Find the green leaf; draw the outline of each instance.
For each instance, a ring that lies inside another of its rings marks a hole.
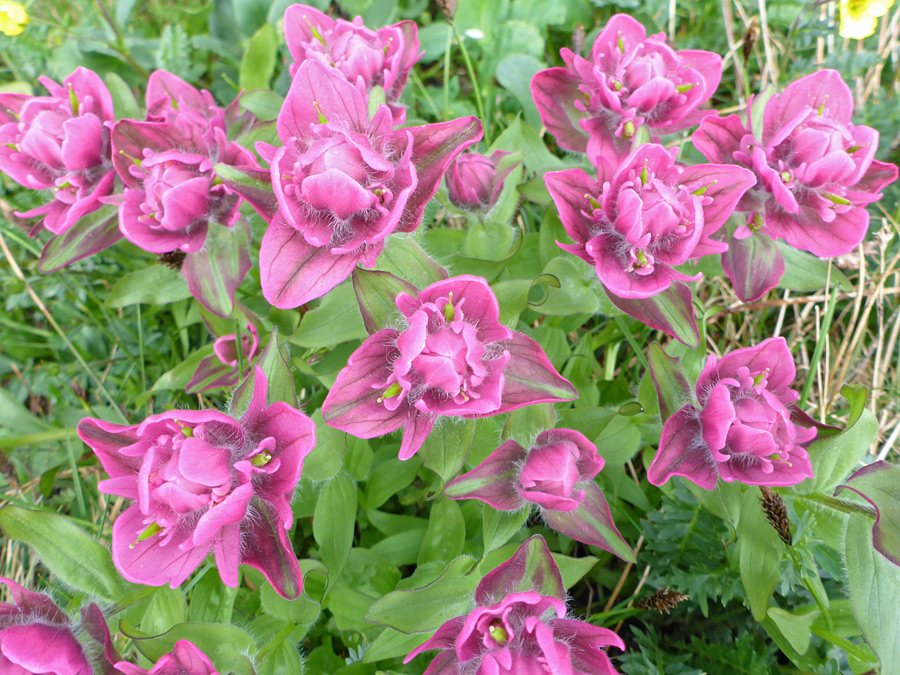
[[[669,417],[686,404],[694,403],[693,389],[679,358],[671,357],[663,351],[659,344],[654,342],[648,349],[648,359],[652,380],[657,392],[659,403],[661,421],[664,423]]]
[[[740,550],[739,561],[741,579],[747,595],[753,617],[760,623],[767,617],[768,602],[776,583],[780,578],[780,565],[784,547],[772,525],[767,520],[759,500],[759,492],[751,486],[743,495],[739,531]]]
[[[205,358],[214,355],[213,345],[209,344],[191,354],[184,360],[158,378],[151,388],[152,391],[173,390],[184,390],[196,372],[200,362]],[[206,380],[197,384],[198,392],[210,380]],[[215,372],[212,377],[219,377],[221,373]]]
[[[191,623],[216,623],[227,624],[231,622],[235,600],[239,589],[226,587],[222,583],[215,567],[210,565],[196,583],[190,594],[190,602],[188,610],[188,618]]]
[[[352,274],[352,286],[355,293],[366,330],[370,334],[397,324],[402,315],[396,305],[395,299],[399,293],[405,292],[413,297],[417,297],[419,292],[417,288],[408,282],[388,272],[358,268]]]
[[[423,289],[435,282],[448,278],[447,270],[426,254],[412,237],[393,235],[388,240],[378,259],[377,269],[389,272],[412,283],[415,287]]]
[[[152,635],[162,633],[174,625],[186,621],[186,606],[184,592],[180,589],[174,589],[164,586],[155,590],[151,598],[149,605],[143,615],[140,626],[142,632]]]
[[[258,89],[260,90],[249,91],[243,94],[240,100],[240,104],[243,109],[249,111],[260,121],[271,121],[276,119],[284,103],[285,98],[268,89]]]
[[[884,674],[900,672],[900,573],[900,569],[874,550],[869,519],[861,515],[850,515],[845,536],[845,561],[848,578],[851,604],[862,634],[877,655],[881,666],[880,672]]]
[[[502,59],[497,66],[496,73],[497,81],[519,101],[522,107],[526,121],[534,127],[541,127],[541,121],[531,93],[530,84],[535,74],[547,67],[545,63],[528,54],[511,54]]]
[[[177,271],[162,265],[155,265],[144,269],[129,273],[120,278],[109,292],[105,302],[106,306],[112,308],[123,307],[141,303],[158,305],[171,303],[190,297],[191,293],[183,276]]]
[[[591,556],[585,556],[577,558],[554,553],[552,555],[562,577],[564,588],[568,590],[586,575],[598,562],[598,558]]]
[[[279,344],[277,328],[273,328],[266,347],[256,358],[247,376],[239,385],[235,391],[230,404],[230,414],[236,419],[240,419],[246,412],[252,399],[256,380],[256,367],[261,368],[267,380],[267,396],[266,405],[270,406],[277,402],[283,402],[295,408],[299,407],[292,373]]]
[[[318,307],[304,315],[298,331],[291,339],[291,343],[310,348],[330,347],[345,341],[364,339],[368,335],[359,309],[358,302],[351,283],[345,282],[335,288],[324,297]]]
[[[460,420],[442,420],[442,424],[436,425],[424,442],[418,453],[425,467],[431,470],[439,476],[444,484],[459,474],[463,467],[474,437],[476,420],[466,419]]]
[[[810,628],[821,612],[816,610],[803,614],[795,614],[776,607],[768,607],[767,616],[777,625],[781,632],[795,650],[801,655],[805,654],[809,648],[812,635]]]
[[[256,645],[249,634],[235,626],[218,624],[186,622],[175,625],[166,632],[157,636],[151,636],[137,631],[122,624],[121,629],[124,634],[132,638],[140,653],[154,663],[171,651],[179,640],[189,640],[209,657],[218,672],[223,673],[237,672],[246,673],[247,655],[256,654]]]
[[[735,482],[729,483],[720,480],[712,490],[707,490],[688,480],[682,482],[709,512],[727,522],[736,529],[740,520],[742,496],[740,483]]]
[[[809,253],[794,248],[779,240],[775,242],[785,261],[785,272],[778,284],[779,287],[802,293],[811,293],[820,292],[828,286],[829,277],[832,288],[836,289],[840,287],[847,291],[854,287],[843,272],[828,260],[823,260]]]
[[[261,606],[265,615],[284,621],[290,622],[297,625],[310,625],[316,620],[320,613],[319,603],[312,600],[304,594],[293,600],[289,600],[279,595],[270,584],[260,584],[260,598]]]
[[[429,522],[418,558],[417,564],[422,565],[429,562],[437,561],[445,564],[462,553],[465,540],[465,524],[459,504],[456,501],[442,497],[432,505]]]
[[[531,512],[531,508],[524,508],[514,511],[500,511],[485,504],[483,516],[483,542],[485,555],[502,546],[524,526]]]
[[[394,458],[388,459],[374,468],[367,482],[367,488],[365,494],[365,509],[376,509],[382,505],[392,496],[412,483],[421,464],[420,458],[413,457],[405,461]]]
[[[112,603],[117,602],[126,603],[132,601],[141,591],[141,587],[125,582],[113,564],[109,549],[99,543],[65,516],[44,511],[30,510],[14,506],[6,506],[0,512],[0,527],[8,538],[22,542],[32,547],[52,574],[65,584],[84,594]]]
[[[107,72],[104,77],[104,81],[111,94],[116,121],[123,119],[139,119],[141,116],[140,107],[133,92],[126,82],[115,72]],[[133,5],[136,0],[125,0]],[[124,22],[118,25],[124,26]],[[122,6],[121,0],[119,7]]]
[[[389,593],[374,603],[365,614],[366,621],[390,627],[407,634],[431,632],[448,620],[466,613],[471,606],[473,594],[479,580],[475,574],[465,576],[473,566],[475,561],[468,556],[460,556],[451,562],[437,580],[421,588],[410,590],[400,590]]]
[[[313,481],[319,481],[328,479],[335,475],[341,468],[342,460],[347,448],[347,437],[345,433],[326,425],[322,418],[321,409],[317,409],[310,418],[316,423],[316,446],[304,460],[303,471],[303,477]]]
[[[385,628],[382,632],[370,645],[362,659],[362,663],[374,663],[381,660],[392,659],[405,656],[429,638],[428,634],[418,634],[408,635],[392,628]]]
[[[33,434],[51,430],[53,426],[32,413],[11,393],[5,388],[0,388],[0,427],[8,430],[14,435],[20,435]]]
[[[303,661],[297,646],[285,637],[276,645],[272,647],[268,654],[256,667],[256,675],[296,675],[303,672]]]
[[[597,285],[594,270],[569,256],[558,256],[551,259],[544,268],[543,273],[554,276],[560,284],[556,287],[548,286],[548,295],[546,301],[540,304],[536,311],[550,316],[563,316],[580,313],[596,314],[600,307],[600,299],[594,289]]]
[[[847,426],[839,433],[822,437],[810,444],[807,448],[815,478],[811,480],[805,480],[794,488],[798,493],[805,494],[816,492],[829,493],[856,467],[875,439],[878,429],[877,421],[871,411],[866,408],[867,390],[863,387],[853,387],[846,384],[840,391],[850,404]]]
[[[544,403],[526,406],[510,411],[501,433],[501,440],[518,439],[524,444],[544,430],[553,429],[556,425],[557,417],[552,403]]]
[[[877,461],[859,470],[850,477],[844,485],[840,485],[835,494],[842,489],[849,489],[860,495],[875,508],[877,516],[873,531],[873,540],[876,550],[896,565],[900,565],[900,467],[890,465],[883,461]]]
[[[252,37],[241,61],[239,77],[239,88],[245,90],[264,89],[268,87],[275,69],[278,41],[275,28],[267,22]]]
[[[340,472],[322,488],[313,517],[313,535],[320,548],[321,558],[328,570],[328,584],[326,592],[332,588],[339,578],[348,559],[353,542],[357,507],[357,495],[355,483],[346,473]]]

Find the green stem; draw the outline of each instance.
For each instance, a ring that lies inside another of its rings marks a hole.
[[[454,36],[460,47],[469,77],[474,89],[476,105],[480,119],[482,120],[484,131],[484,140],[486,145],[490,145],[490,129],[489,120],[486,118],[484,104],[480,87],[473,65],[463,40],[456,28],[455,23],[450,22],[450,25]]]
[[[433,115],[436,119],[440,119],[441,115],[432,98],[416,70],[412,69],[410,72],[410,78],[419,90],[431,110]]]
[[[643,351],[637,343],[631,332],[627,327],[622,317],[617,315],[614,319],[640,362],[646,371],[649,372],[650,368],[646,356]]]
[[[293,623],[288,623],[285,627],[280,630],[272,639],[269,643],[264,646],[257,654],[257,658],[260,663],[273,652],[275,648],[281,645],[290,635],[294,631],[296,627]]]
[[[810,367],[806,377],[798,404],[801,410],[804,408],[815,378],[817,370],[824,348],[828,333],[829,333],[836,304],[838,294],[832,291],[819,334],[819,338],[816,342],[814,349],[813,355],[810,361]]]
[[[799,495],[800,498],[810,501],[816,502],[838,511],[850,514],[861,514],[872,518],[876,518],[876,512],[872,507],[825,495],[816,493],[809,493],[811,494]]]
[[[77,437],[77,433],[75,429],[53,429],[48,431],[12,437],[0,438],[0,450],[53,443],[58,441],[70,439]]]
[[[138,335],[139,357],[141,384],[142,391],[146,391],[146,380],[145,365],[144,346],[142,324],[142,316],[141,305],[139,302],[136,306],[137,312],[137,327]]]

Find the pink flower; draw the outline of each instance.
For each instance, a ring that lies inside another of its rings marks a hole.
[[[608,504],[600,488],[592,479],[603,469],[604,459],[598,455],[596,446],[579,432],[567,429],[552,429],[540,432],[529,451],[513,439],[504,443],[473,470],[450,481],[445,488],[445,494],[452,499],[479,499],[499,510],[511,511],[533,504],[537,505],[546,523],[555,530],[584,543],[598,546],[628,560],[634,560],[633,553],[614,524]]]
[[[72,630],[77,630],[63,612],[48,596],[30,591],[8,579],[0,579],[11,595],[15,604],[0,603],[0,673],[12,675],[90,675],[103,672],[119,657],[113,648],[109,632],[100,610],[94,604],[82,609],[83,636],[86,644],[92,641],[100,643],[85,649]]]
[[[348,277],[359,261],[373,267],[387,237],[395,231],[409,232],[417,228],[426,202],[432,197],[448,164],[463,148],[481,138],[481,123],[474,117],[438,124],[395,130],[390,110],[382,104],[370,119],[366,101],[360,91],[318,60],[310,59],[301,63],[276,124],[284,147],[256,146],[272,166],[271,179],[281,214],[273,220],[261,244],[260,261],[262,289],[267,301],[279,308],[294,308],[322,295]]]
[[[696,385],[697,406],[687,404],[665,421],[658,452],[648,471],[648,480],[655,485],[661,485],[674,475],[683,476],[706,489],[713,489],[718,479],[754,485],[784,486],[793,485],[814,476],[804,445],[815,437],[817,428],[798,426],[806,421],[795,405],[799,393],[789,387],[795,378],[795,366],[784,337],[766,339],[756,346],[736,350],[720,358],[709,356]]]
[[[332,19],[313,7],[296,4],[286,10],[284,18],[285,41],[295,62],[289,70],[294,77],[303,61],[312,59],[339,72],[342,77],[355,86],[365,98],[374,87],[381,87],[396,124],[405,122],[405,107],[396,104],[407,81],[409,71],[422,55],[419,49],[417,26],[414,21],[404,21],[375,30],[366,27],[358,15],[352,22],[341,19]]]
[[[218,675],[212,663],[204,653],[189,641],[185,640],[180,640],[175,643],[174,649],[170,653],[163,655],[149,671],[138,666],[125,662],[115,663],[116,670],[127,675]]]
[[[615,671],[603,648],[611,646],[624,650],[624,643],[613,631],[567,617],[564,589],[561,576],[542,538],[535,537],[524,543],[511,559],[484,577],[475,592],[476,607],[466,616],[461,616],[444,623],[431,638],[409,654],[403,662],[409,662],[424,650],[441,649],[423,675],[615,675]]]
[[[187,393],[196,393],[219,387],[228,387],[236,385],[242,374],[238,369],[239,363],[236,334],[232,333],[216,339],[213,346],[214,355],[201,360],[194,375],[186,388]],[[256,327],[249,320],[246,325],[247,332],[241,334],[241,357],[246,369],[251,364],[258,351],[259,339]]]
[[[156,586],[167,583],[176,588],[212,551],[222,579],[227,586],[238,586],[238,564],[248,564],[262,571],[282,596],[296,599],[301,589],[300,571],[286,534],[293,521],[289,500],[301,474],[303,459],[315,446],[315,426],[307,416],[283,402],[266,405],[267,381],[261,368],[255,368],[255,388],[246,413],[238,420],[217,411],[171,411],[151,416],[138,426],[122,426],[87,417],[78,424],[79,435],[95,452],[111,478],[98,485],[103,492],[136,500],[114,523],[112,551],[114,563],[126,580]]]
[[[0,170],[21,185],[34,190],[50,190],[48,204],[18,215],[25,217],[44,216],[42,225],[55,235],[63,234],[81,218],[102,206],[100,199],[113,191],[116,176],[111,159],[109,128],[115,120],[111,95],[99,75],[80,66],[60,85],[47,78],[39,78],[49,92],[50,96],[29,96],[18,94],[0,94]]]
[[[158,70],[150,74],[146,92],[147,121],[172,123],[183,128],[194,127],[202,134],[212,127],[218,127],[232,138],[248,127],[255,119],[250,112],[241,113],[238,97],[224,109],[218,106],[210,93],[206,90],[199,90],[168,71]]]
[[[677,150],[670,151],[657,144],[639,145],[613,172],[607,162],[597,162],[598,178],[595,182],[579,169],[546,173],[545,180],[566,231],[576,241],[574,245],[558,244],[564,249],[580,257],[595,267],[599,280],[610,293],[621,298],[648,298],[667,290],[674,282],[698,280],[679,271],[674,267],[708,253],[721,252],[727,247],[710,239],[732,213],[737,202],[756,179],[750,171],[727,165],[681,166],[674,161]]]
[[[664,33],[647,36],[644,26],[627,15],[619,14],[612,17],[595,41],[588,61],[567,49],[560,50],[567,67],[547,69],[536,74],[530,87],[543,123],[564,149],[587,153],[592,161],[600,155],[614,167],[617,159],[628,154],[636,129],[644,123],[652,130],[665,133],[678,131],[697,123],[702,118],[715,112],[698,110],[714,93],[721,79],[722,61],[720,56],[711,52],[692,50],[675,51],[667,45]]]
[[[521,162],[521,153],[518,159],[510,152],[496,150],[489,157],[473,152],[467,152],[460,155],[449,167],[447,177],[448,196],[452,204],[462,209],[485,212],[489,211],[497,201],[503,188],[504,180]]]
[[[370,336],[351,357],[326,398],[321,411],[328,425],[362,438],[372,438],[405,427],[399,458],[408,459],[418,451],[439,416],[458,416],[469,418],[498,414],[532,403],[575,399],[576,389],[556,373],[540,346],[531,339],[500,324],[497,299],[487,282],[479,277],[465,275],[434,283],[414,297],[402,291],[395,301],[406,325],[403,330],[385,329]]]
[[[711,162],[736,164],[753,170],[758,178],[757,186],[747,193],[738,205],[738,210],[748,212],[747,224],[735,233],[735,238],[742,239],[758,233],[785,240],[791,246],[824,257],[840,255],[853,250],[865,237],[870,221],[865,206],[880,199],[882,189],[898,177],[897,166],[874,160],[879,134],[870,127],[852,124],[853,102],[851,91],[836,70],[823,70],[794,81],[779,95],[772,96],[765,104],[759,139],[736,114],[720,119],[706,118],[692,138],[694,144]]]

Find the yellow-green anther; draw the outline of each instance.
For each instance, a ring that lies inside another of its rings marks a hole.
[[[761,231],[763,225],[761,216],[759,213],[755,213],[752,219],[748,225],[749,229],[755,233]]]
[[[124,150],[119,150],[119,154],[120,154],[126,157],[132,161],[138,166],[142,166],[142,159],[136,158],[132,156],[127,154]]]
[[[829,97],[830,96],[826,95],[823,102],[819,107],[817,111],[817,114],[821,116],[822,115],[824,111],[825,105]]]
[[[452,303],[452,291],[448,295],[448,301],[445,305],[442,310],[442,314],[445,319],[445,321],[449,323],[455,320],[455,310]]]
[[[181,430],[182,435],[186,438],[190,438],[193,437],[193,428],[185,426],[176,420],[174,421],[178,424]],[[155,214],[151,214],[154,216],[155,218]]]
[[[311,31],[313,38],[319,41],[323,46],[327,46],[325,40],[316,28],[309,20],[306,16],[302,17],[305,19]]]
[[[18,149],[16,144],[14,143],[6,143],[5,146],[11,149],[16,150]]]
[[[616,91],[621,91],[623,87],[623,85],[619,82],[615,80],[612,80],[612,83]]]
[[[590,195],[586,193],[585,196],[588,199],[591,206],[592,210],[596,210],[601,208],[601,205],[597,202],[595,198]]]
[[[791,182],[792,178],[792,176],[790,172],[785,170],[786,171],[783,171],[779,174],[782,180],[782,181],[786,183]]]
[[[755,386],[759,386],[766,377],[770,371],[768,368],[762,372],[755,376],[753,381]]]
[[[692,195],[703,196],[710,186],[715,184],[718,182],[714,181],[709,185],[703,186],[693,191]]]
[[[502,626],[497,623],[491,623],[488,628],[490,636],[494,639],[495,642],[502,647],[506,646],[509,640],[509,634]]]
[[[648,263],[645,252],[641,249],[637,249],[635,253],[637,261],[633,267],[645,267]]]
[[[264,466],[268,464],[272,460],[272,456],[270,453],[263,451],[258,454],[253,456],[250,461],[252,466],[259,468]]]
[[[383,48],[383,52],[386,56],[387,54],[390,46],[393,40],[393,38],[389,38],[388,42]]]
[[[65,182],[57,187],[57,189],[67,189],[72,187],[72,185],[67,181],[65,181]]]
[[[635,133],[635,125],[631,120],[627,120],[624,125],[624,132],[623,136],[627,139],[631,139]]]
[[[392,398],[398,396],[402,391],[402,387],[398,382],[394,382],[384,391],[381,397],[376,400],[381,403],[384,399]]]
[[[329,121],[327,119],[321,111],[317,102],[314,101],[313,104],[318,113],[319,119],[319,123],[321,124],[325,124]]]
[[[647,167],[646,162],[640,173],[640,178],[642,185],[646,185],[649,181],[649,175]]]
[[[618,36],[617,45],[620,51],[624,54],[625,50],[625,48],[624,41],[622,37],[621,32],[619,32]]]
[[[676,86],[676,91],[680,94],[685,93],[694,87],[697,83],[687,83],[689,84],[684,84]]]
[[[72,86],[70,84],[69,89],[69,93],[70,103],[72,110],[73,115],[78,117],[79,113],[79,102]]]
[[[136,544],[149,538],[153,536],[162,530],[162,527],[155,522],[147,526],[134,542],[130,544],[129,548],[132,549],[136,546]]]
[[[217,176],[215,176],[212,181],[212,185],[219,185],[223,184],[223,181],[221,177]]]
[[[836,205],[852,205],[851,201],[850,201],[845,198],[835,194],[831,193],[823,193],[824,197]]]
[[[852,154],[856,152],[861,149],[862,149],[863,145],[855,145],[857,146],[852,146],[846,149],[847,154]]]

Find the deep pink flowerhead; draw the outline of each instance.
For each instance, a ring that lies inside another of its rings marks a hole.
[[[597,447],[578,431],[567,429],[552,429],[541,432],[528,450],[513,439],[506,441],[473,470],[447,482],[444,494],[453,499],[479,499],[499,510],[511,511],[534,504],[539,507],[544,521],[552,528],[578,541],[598,546],[627,560],[634,560],[634,554],[614,524],[608,504],[599,486],[593,479],[603,469],[604,461],[598,454]]]
[[[406,425],[399,457],[406,460],[417,452],[439,416],[478,417],[502,413],[532,403],[575,399],[576,389],[555,371],[541,348],[533,340],[500,324],[497,298],[484,278],[465,275],[434,283],[414,297],[402,291],[395,299],[405,328],[380,330],[366,339],[341,372],[323,404],[322,413],[328,425],[365,439],[383,435]]]
[[[217,162],[233,165],[256,165],[252,153],[235,143],[228,142],[221,127],[211,127],[204,133],[192,125],[179,125],[167,122],[138,122],[123,119],[115,125],[112,138],[115,165],[126,186],[120,202],[120,227],[125,237],[140,248],[155,253],[165,253],[178,250],[188,253],[196,252],[204,246],[210,221],[228,227],[233,226],[239,217],[240,196],[225,186],[212,169]]]
[[[611,645],[624,650],[624,643],[613,631],[567,617],[565,592],[559,571],[541,537],[534,537],[526,542],[511,559],[484,577],[475,592],[476,607],[467,615],[455,618],[442,625],[431,638],[408,655],[404,662],[409,662],[424,650],[440,650],[423,675],[615,675],[615,671],[604,650]]]
[[[481,123],[475,118],[464,118],[445,123],[395,130],[391,110],[380,104],[370,119],[365,96],[333,69],[325,67],[315,58],[301,63],[276,124],[284,147],[256,146],[271,164],[271,177],[280,212],[270,226],[262,242],[260,260],[262,289],[267,301],[279,308],[293,308],[320,296],[348,277],[359,261],[373,267],[387,237],[395,231],[412,232],[419,224],[425,204],[433,195],[447,165],[463,148],[481,138]]]
[[[213,346],[213,355],[201,360],[194,375],[185,390],[189,393],[196,393],[219,387],[227,387],[236,385],[243,374],[239,370],[239,364],[242,360],[246,372],[257,353],[259,346],[258,330],[253,323],[248,321],[246,325],[246,332],[241,334],[239,353],[237,337],[235,333],[223,336],[216,339]]]
[[[375,30],[365,27],[362,17],[357,16],[352,22],[341,19],[332,19],[313,7],[295,3],[286,10],[284,20],[285,40],[295,63],[291,65],[290,72],[294,76],[302,63],[310,58],[337,71],[366,97],[374,87],[382,87],[386,101],[392,112],[396,125],[405,122],[405,107],[397,104],[407,81],[409,71],[421,56],[416,23],[407,20]]]
[[[676,51],[667,45],[664,33],[647,36],[644,26],[627,15],[619,14],[612,17],[595,41],[589,59],[585,59],[564,48],[561,55],[566,64],[566,68],[553,68],[537,73],[532,81],[531,90],[543,122],[562,148],[578,152],[587,152],[591,160],[600,155],[616,160],[629,152],[636,129],[643,124],[652,130],[665,133],[678,131],[697,123],[701,118],[714,112],[697,110],[714,94],[721,78],[722,58],[712,52],[693,50]]]
[[[238,586],[238,564],[248,564],[261,570],[281,595],[294,599],[301,591],[300,571],[286,534],[293,521],[289,500],[301,474],[303,459],[315,445],[315,425],[305,414],[280,401],[267,406],[267,381],[261,368],[255,368],[255,388],[246,413],[238,420],[217,411],[171,411],[151,416],[138,426],[122,426],[87,417],[78,424],[79,435],[96,453],[111,479],[100,482],[100,491],[136,500],[114,523],[112,550],[114,563],[126,580],[156,586],[168,583],[175,588],[213,551],[221,578],[227,586]]]
[[[775,238],[782,238],[790,245],[822,257],[841,255],[853,250],[864,238],[868,228],[869,216],[865,206],[881,198],[880,190],[897,178],[898,170],[895,165],[874,160],[879,138],[878,132],[870,127],[852,124],[853,100],[850,89],[836,70],[822,70],[794,81],[779,95],[772,96],[765,104],[759,139],[737,114],[722,118],[706,118],[692,138],[694,144],[711,162],[732,163],[752,169],[758,177],[758,183],[739,203],[738,210],[749,212],[746,226],[739,228],[735,235],[739,240],[760,232]]]
[[[225,108],[219,107],[208,90],[199,90],[174,74],[163,70],[157,70],[150,74],[147,86],[146,95],[147,121],[171,123],[185,128],[194,127],[202,134],[212,127],[220,128],[227,133],[229,137],[234,137],[251,124],[255,118],[248,112],[241,112],[238,97]]]
[[[754,184],[753,172],[730,165],[681,166],[675,160],[677,150],[670,151],[657,144],[638,145],[614,171],[604,162],[597,163],[599,177],[595,182],[579,169],[546,173],[545,180],[567,233],[575,241],[574,245],[558,244],[564,249],[594,265],[599,279],[607,290],[620,298],[648,298],[666,290],[674,281],[692,281],[698,279],[679,272],[675,267],[691,259],[728,248],[709,237],[721,227],[733,211],[738,199]]]
[[[184,640],[178,640],[170,653],[163,655],[149,671],[138,666],[123,661],[114,665],[116,670],[127,675],[219,675],[212,663],[206,655],[190,641]]]
[[[11,675],[88,675],[105,672],[118,657],[113,647],[107,626],[96,604],[83,608],[81,626],[76,628],[64,613],[48,596],[30,591],[8,579],[0,579],[13,599],[14,604],[0,603],[0,673]],[[74,632],[80,634],[88,648],[84,647]]]
[[[446,178],[449,199],[456,207],[468,210],[487,212],[493,207],[500,195],[506,178],[521,161],[510,157],[514,153],[497,150],[487,156],[472,152],[463,153],[450,165]]]
[[[808,455],[803,446],[815,437],[817,428],[800,426],[791,418],[800,418],[795,402],[800,395],[790,387],[795,377],[794,363],[784,337],[766,339],[756,346],[736,350],[720,358],[710,354],[696,385],[697,406],[685,405],[665,422],[658,452],[647,473],[651,484],[661,485],[674,475],[683,476],[707,489],[713,489],[719,477],[726,482],[736,481],[753,485],[786,486],[814,477]]]
[[[102,205],[99,199],[112,193],[115,177],[111,156],[109,128],[115,120],[112,98],[106,86],[97,74],[80,66],[60,84],[46,78],[39,79],[48,90],[50,96],[29,96],[18,94],[0,94],[0,170],[21,185],[34,190],[50,190],[47,204],[18,216],[25,217],[44,216],[43,226],[55,235],[63,234],[82,217],[98,209]]]

